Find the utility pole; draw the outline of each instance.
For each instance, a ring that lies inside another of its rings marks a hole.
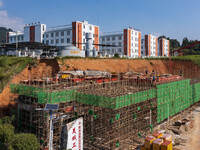
[[[16,33],[16,57],[17,55],[18,43],[17,30]]]

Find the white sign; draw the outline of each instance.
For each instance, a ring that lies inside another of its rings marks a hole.
[[[76,150],[83,150],[83,119],[82,117],[74,121],[67,124],[68,135],[67,148],[65,149],[69,150],[67,149]]]

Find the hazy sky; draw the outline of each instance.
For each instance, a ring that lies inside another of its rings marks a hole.
[[[122,31],[123,28],[132,27],[141,30],[142,34],[152,33],[158,35],[165,35],[171,38],[176,38],[180,41],[182,41],[182,38],[186,36],[190,39],[196,39],[200,40],[200,0],[0,0],[0,26],[4,26],[9,27],[15,30],[22,30],[22,27],[27,23],[38,22],[45,23],[49,27],[60,25],[65,25],[77,20],[81,21],[86,20],[91,24],[95,24],[100,26],[100,32]]]

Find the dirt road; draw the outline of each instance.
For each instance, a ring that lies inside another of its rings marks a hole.
[[[193,114],[194,118],[194,126],[192,130],[191,129],[191,133],[188,134],[188,142],[186,144],[186,149],[191,150],[200,150],[200,107],[198,107],[198,108],[194,110]]]

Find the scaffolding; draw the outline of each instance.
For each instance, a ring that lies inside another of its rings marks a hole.
[[[44,149],[48,144],[49,138],[49,122],[50,118],[49,113],[39,108],[44,108],[45,104],[49,103],[54,104],[59,104],[59,110],[52,115],[56,118],[53,123],[54,127],[53,144],[54,149],[60,149],[62,127],[67,124],[78,118],[83,117],[84,149],[89,150],[112,150],[116,148],[122,149],[127,147],[139,137],[149,131],[152,131],[153,127],[161,123],[170,117],[172,117],[200,101],[200,84],[198,79],[193,80],[180,78],[169,82],[158,84],[154,84],[149,80],[126,78],[127,79],[121,80],[97,83],[93,81],[86,81],[78,83],[74,83],[70,80],[53,83],[49,82],[43,83],[38,82],[26,84],[23,83],[10,85],[11,92],[19,94],[17,101],[18,103],[18,129],[23,132],[34,133],[39,140]],[[119,76],[118,79],[122,79]]]

